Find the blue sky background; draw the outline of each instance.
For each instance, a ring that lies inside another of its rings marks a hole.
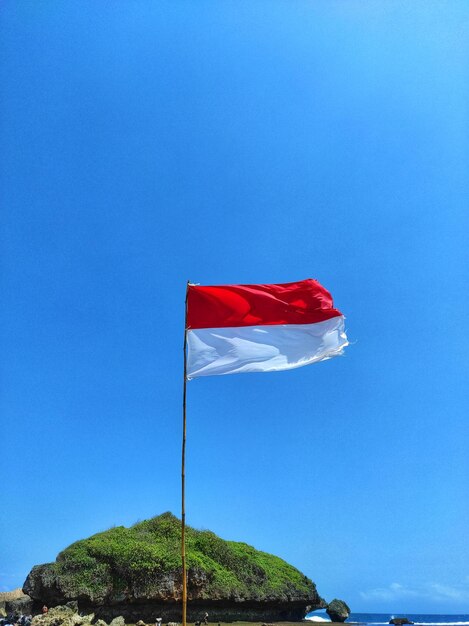
[[[293,0],[187,1],[3,0],[0,10],[2,269],[1,518],[0,589],[17,588],[33,565],[53,560],[60,549],[89,534],[171,510],[179,516],[183,316],[186,279],[204,284],[286,282],[313,276],[329,288],[346,317],[351,345],[345,357],[284,373],[212,377],[188,384],[187,519],[190,524],[280,555],[313,578],[324,598],[343,597],[355,611],[468,612],[469,600],[469,483],[467,370],[468,354],[468,122],[469,2],[454,0]]]

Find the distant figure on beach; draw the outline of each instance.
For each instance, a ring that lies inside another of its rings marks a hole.
[[[47,614],[48,612],[48,608],[45,604],[42,608],[42,612],[43,614]]]
[[[161,626],[162,622],[162,618],[160,617],[158,618],[156,618],[156,622],[155,626]]]
[[[13,626],[18,622],[20,615],[18,612],[14,611],[13,611],[7,616],[6,621],[6,623],[9,624]]]
[[[208,624],[208,613],[206,612],[204,616],[204,621],[203,619],[204,624]]]

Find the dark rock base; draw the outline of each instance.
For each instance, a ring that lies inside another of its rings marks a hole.
[[[208,622],[230,622],[239,621],[262,622],[291,621],[301,621],[305,616],[307,607],[302,603],[287,603],[281,604],[273,603],[257,604],[244,603],[188,602],[187,609],[187,622],[201,621],[208,612]],[[127,623],[135,624],[139,619],[149,623],[155,623],[156,618],[162,618],[163,623],[172,622],[181,622],[182,616],[182,603],[152,603],[127,603],[95,607],[79,604],[80,612],[88,613],[94,612],[96,617],[109,622],[115,617],[122,615]]]
[[[32,614],[36,612],[40,609],[33,600],[33,599],[26,595],[23,596],[14,600],[10,600],[5,602],[5,609],[7,614],[22,614],[27,615]]]

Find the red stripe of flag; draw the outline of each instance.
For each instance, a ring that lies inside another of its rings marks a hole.
[[[332,295],[314,278],[297,282],[282,284],[232,285],[208,286],[189,285],[188,296],[187,325],[188,329],[290,324],[309,324],[323,321],[342,315],[333,305]]]

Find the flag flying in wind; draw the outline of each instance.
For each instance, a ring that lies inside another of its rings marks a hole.
[[[340,355],[348,344],[344,326],[344,317],[333,305],[332,295],[316,280],[308,279],[299,282],[279,284],[202,286],[189,284],[187,298],[187,375],[189,379],[203,376],[250,372],[262,372],[277,371],[299,367]]]

